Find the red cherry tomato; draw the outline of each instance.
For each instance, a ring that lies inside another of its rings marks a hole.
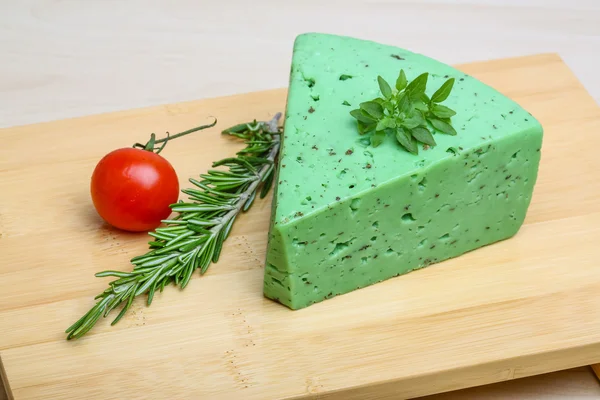
[[[175,171],[171,164],[161,156],[150,151],[134,148],[122,148],[109,153],[100,160],[93,173],[91,181],[91,194],[94,206],[101,217],[108,223],[123,230],[136,232],[152,230],[160,225],[162,219],[166,219],[171,213],[170,204],[177,202],[179,194],[179,182]]]

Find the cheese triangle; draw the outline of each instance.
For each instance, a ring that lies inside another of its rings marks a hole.
[[[264,295],[296,309],[424,267],[515,235],[523,223],[537,177],[543,131],[539,122],[515,102],[474,78],[438,61],[400,48],[342,36],[311,33],[297,36],[294,46],[283,138],[276,183],[265,271]],[[357,131],[356,120],[348,113],[360,103],[380,96],[377,75],[394,84],[401,68],[410,81],[423,72],[429,72],[428,96],[451,76],[455,78],[454,90],[444,104],[458,113],[451,119],[458,136],[434,133],[437,146],[411,154],[401,148],[393,137],[388,137],[380,147],[373,148]]]

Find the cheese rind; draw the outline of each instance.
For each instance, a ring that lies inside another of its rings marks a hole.
[[[384,280],[513,236],[523,223],[537,177],[543,129],[537,120],[515,103],[493,89],[447,65],[408,51],[367,41],[331,35],[306,34],[298,37],[295,42],[283,140],[274,199],[264,283],[264,295],[295,309]],[[361,102],[378,96],[377,74],[393,83],[401,67],[410,80],[425,71],[431,74],[428,88],[434,90],[449,77],[456,77],[455,89],[444,104],[458,111],[453,120],[458,136],[434,134],[438,145],[415,156],[405,151],[390,137],[379,147],[373,149],[361,140],[349,111]]]

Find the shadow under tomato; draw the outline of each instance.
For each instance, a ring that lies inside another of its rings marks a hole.
[[[88,194],[83,198],[82,194],[80,201],[77,201],[76,214],[80,226],[83,230],[87,230],[91,229],[96,231],[102,235],[109,235],[113,236],[117,235],[125,239],[132,238],[147,237],[147,232],[132,232],[123,230],[115,227],[109,224],[99,216]]]

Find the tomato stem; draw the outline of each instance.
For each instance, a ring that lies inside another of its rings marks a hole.
[[[155,133],[151,133],[150,139],[146,144],[136,143],[132,147],[154,152],[158,155],[164,148],[169,141],[189,134],[197,131],[205,129],[210,128],[216,125],[217,121],[215,117],[213,122],[209,124],[196,127],[176,134],[171,136],[168,131],[166,137],[157,140]],[[155,144],[161,144],[163,145],[157,148]]]

